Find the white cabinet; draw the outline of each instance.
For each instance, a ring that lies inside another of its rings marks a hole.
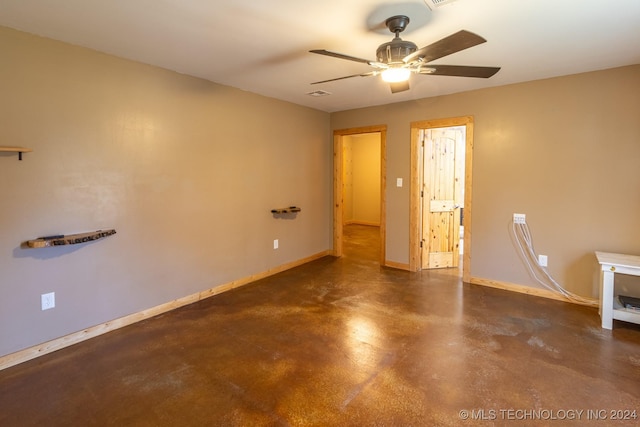
[[[640,311],[624,308],[618,301],[614,293],[614,275],[618,273],[636,276],[640,276],[640,256],[601,252],[595,252],[596,256],[601,267],[600,276],[600,314],[602,322],[602,328],[608,329],[612,329],[614,319],[640,324]]]

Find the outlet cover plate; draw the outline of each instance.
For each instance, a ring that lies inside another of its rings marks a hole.
[[[545,255],[538,255],[538,261],[539,265],[543,267],[547,267],[548,263],[548,257]]]
[[[55,292],[49,292],[51,293],[42,294],[41,297],[41,310],[46,310],[51,309],[55,307]]]

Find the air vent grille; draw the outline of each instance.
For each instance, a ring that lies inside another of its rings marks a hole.
[[[323,90],[318,90],[311,92],[307,93],[307,95],[315,97],[319,97],[324,96],[331,95],[331,93]]]
[[[447,4],[455,2],[457,0],[425,0],[426,5],[432,10]]]

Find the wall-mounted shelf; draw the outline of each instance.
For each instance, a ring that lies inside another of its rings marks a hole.
[[[28,152],[32,152],[32,149],[23,147],[0,146],[0,152],[17,152],[18,154],[19,160],[22,160],[22,154]]]
[[[98,230],[93,232],[65,235],[56,235],[37,238],[38,239],[28,240],[26,243],[29,248],[40,248],[65,245],[78,244],[96,240],[116,234],[115,228],[108,230]]]
[[[296,213],[301,211],[301,208],[294,206],[289,206],[291,207],[283,208],[273,209],[272,208],[271,213],[277,214],[290,213]]]

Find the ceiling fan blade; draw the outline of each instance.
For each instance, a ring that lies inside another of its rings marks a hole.
[[[484,38],[466,30],[462,30],[429,45],[421,48],[403,58],[404,63],[410,63],[420,59],[424,62],[429,62],[434,60],[486,42]]]
[[[326,80],[314,82],[310,84],[317,84],[330,82],[349,78],[356,77],[363,77],[372,76],[376,75],[376,72],[372,71],[372,72],[365,73],[352,75],[341,77]]]
[[[409,81],[407,80],[408,81],[400,82],[390,83],[391,93],[396,93],[409,90]]]
[[[308,52],[312,53],[343,59],[363,63],[370,65],[376,61],[372,61],[343,54],[329,51],[322,49],[312,50]]]
[[[501,68],[497,67],[470,66],[448,65],[430,65],[424,68],[426,69],[420,71],[420,74],[422,74],[465,77],[486,78],[491,77],[498,72]]]

